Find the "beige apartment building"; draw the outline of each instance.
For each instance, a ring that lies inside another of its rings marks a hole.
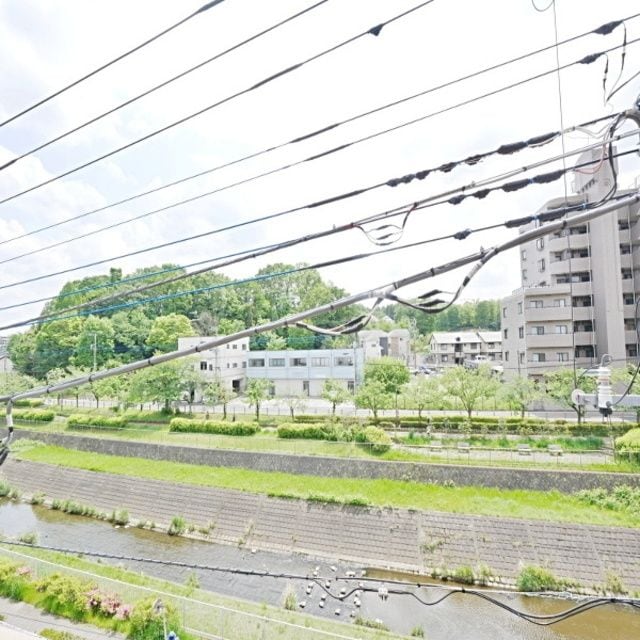
[[[429,352],[425,359],[426,363],[437,369],[443,369],[457,365],[463,365],[466,360],[473,360],[481,356],[491,363],[498,363],[502,360],[501,331],[470,330],[468,331],[446,332],[433,332],[429,339]]]
[[[507,378],[520,374],[535,378],[559,367],[588,367],[597,363],[603,354],[609,354],[618,366],[637,358],[639,346],[636,333],[635,310],[636,296],[640,295],[640,239],[639,208],[637,204],[623,208],[582,225],[569,227],[561,232],[551,234],[520,246],[521,288],[502,301],[501,325],[504,373]],[[597,202],[609,192],[614,181],[608,162],[604,162],[596,173],[574,173],[573,194],[569,199],[570,203]],[[577,164],[600,159],[600,149],[581,155]],[[547,211],[564,206],[565,198],[558,198],[547,203],[540,211]],[[530,230],[536,223],[520,227],[520,233]]]

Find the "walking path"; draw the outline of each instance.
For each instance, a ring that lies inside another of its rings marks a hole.
[[[270,497],[241,491],[192,486],[60,467],[39,463],[10,460],[1,469],[6,480],[27,495],[44,491],[49,499],[70,499],[109,513],[115,509],[127,509],[132,520],[151,521],[165,528],[174,516],[182,515],[188,523],[201,527],[214,526],[209,541],[274,551],[307,553],[315,556],[344,560],[364,566],[419,572],[429,571],[434,567],[487,566],[498,576],[513,582],[523,564],[546,565],[556,576],[574,579],[587,587],[605,582],[609,572],[619,576],[626,588],[640,590],[640,530],[634,529],[557,523],[386,508],[372,508],[332,505]]]

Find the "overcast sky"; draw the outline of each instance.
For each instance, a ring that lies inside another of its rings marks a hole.
[[[438,0],[385,28],[378,37],[369,36],[208,113],[52,185],[0,206],[0,241],[296,137],[340,120],[554,42],[553,10],[537,13],[529,0]],[[310,163],[46,252],[0,265],[0,285],[101,259],[322,199],[560,128],[557,78],[555,74]],[[318,9],[56,144],[0,172],[0,199],[83,163],[214,102],[419,4],[419,0],[330,0]],[[0,116],[3,120],[194,11],[202,3],[162,1],[0,0]],[[0,164],[69,129],[315,2],[311,0],[226,0],[165,37],[0,130]],[[56,294],[65,281],[121,267],[124,271],[169,262],[185,264],[322,230],[561,153],[559,141],[544,147],[431,176],[410,185],[380,189],[356,198],[69,274],[0,291],[0,306]],[[555,50],[363,119],[307,141],[95,215],[0,246],[0,261],[297,160],[438,110],[555,67]],[[549,199],[563,194],[562,182],[430,209],[412,216],[401,242],[410,242],[533,213]],[[514,231],[500,230],[323,270],[324,277],[352,292],[364,290],[510,238]],[[574,66],[561,73],[565,126],[630,107],[640,86],[637,80],[605,106],[602,83],[605,58],[591,65]],[[223,270],[230,277],[243,277],[272,262],[316,262],[374,248],[360,232],[352,231]],[[637,0],[557,0],[560,40],[638,12]],[[493,260],[467,289],[466,299],[503,297],[519,286],[518,255],[515,250]],[[561,65],[623,42],[620,27],[609,36],[591,35],[560,49]],[[414,295],[434,286],[453,289],[465,274],[460,272],[406,291]],[[637,155],[621,162],[622,185],[627,187],[640,172]],[[0,325],[37,314],[40,304],[0,314]],[[623,80],[640,67],[640,45],[629,45]],[[620,66],[620,51],[609,55],[609,83],[616,79]],[[590,142],[583,134],[565,137],[568,150]],[[628,40],[640,37],[640,18],[628,22]]]

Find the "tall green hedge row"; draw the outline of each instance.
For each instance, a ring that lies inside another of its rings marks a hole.
[[[243,422],[231,422],[199,420],[194,420],[182,418],[172,418],[169,429],[171,432],[192,433],[199,433],[240,436],[251,436],[256,434],[261,429],[257,423]]]

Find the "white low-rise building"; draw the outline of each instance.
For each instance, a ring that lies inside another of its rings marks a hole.
[[[338,381],[347,389],[353,392],[362,379],[364,368],[364,354],[361,348],[342,349],[294,350],[268,351],[252,351],[247,353],[247,361],[246,374],[248,379],[265,379],[271,382],[271,395],[284,397],[301,395],[320,398],[325,380],[332,379]]]
[[[440,332],[432,332],[429,342],[430,352],[427,359],[428,363],[437,368],[446,368],[451,366],[464,364],[464,360],[474,360],[478,356],[486,356],[488,361],[495,362],[502,362],[502,343],[500,331],[491,331],[477,330],[475,331]]]
[[[219,380],[229,389],[239,394],[245,389],[245,374],[249,349],[249,338],[243,338],[218,347],[200,352],[196,356],[194,367],[203,374],[204,378],[209,381]],[[186,349],[215,339],[215,337],[207,337],[198,336],[194,337],[181,337],[178,341],[178,349]]]
[[[357,335],[358,345],[363,349],[365,360],[370,360],[388,356],[401,360],[407,364],[410,362],[411,350],[411,336],[409,330],[405,329],[397,329],[387,332],[380,330],[374,329],[359,331]]]

